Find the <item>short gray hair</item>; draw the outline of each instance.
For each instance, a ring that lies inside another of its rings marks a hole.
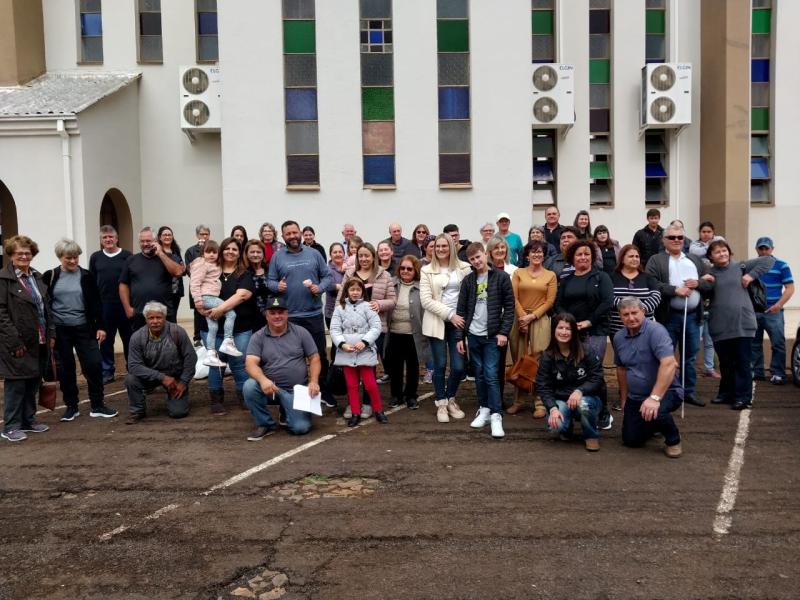
[[[118,237],[118,233],[116,229],[111,225],[102,225],[99,230],[100,234],[112,234]]]
[[[78,256],[82,254],[82,249],[74,240],[63,238],[56,243],[54,248],[55,254],[59,259],[65,256]]]
[[[665,229],[664,234],[665,234],[669,231],[674,231],[679,232],[682,234],[686,233],[685,232],[684,227],[673,222]]]
[[[198,224],[195,229],[195,231],[196,235],[200,234],[201,231],[206,231],[210,233],[210,227],[204,224]]]
[[[493,251],[498,245],[503,244],[506,246],[506,256],[504,261],[507,265],[510,261],[510,248],[506,239],[499,235],[495,235],[487,242],[486,251],[491,261],[491,255]]]
[[[491,227],[493,232],[495,231],[495,224],[490,222],[485,222],[484,224],[480,226],[479,231],[480,232],[482,232],[483,229],[487,227]]]
[[[150,301],[145,304],[142,312],[145,317],[150,313],[155,312],[163,314],[166,318],[167,312],[167,307],[162,303],[155,301]]]
[[[149,232],[149,233],[153,233],[155,236],[153,228],[149,226],[145,226],[140,229],[139,234]]]
[[[623,297],[618,306],[618,312],[628,308],[636,307],[645,312],[645,308],[643,304],[639,298],[631,296]]]

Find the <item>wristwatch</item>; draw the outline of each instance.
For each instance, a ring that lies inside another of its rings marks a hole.
[[[655,394],[651,394],[648,399],[652,399],[656,401],[656,402],[660,402],[661,398],[659,395]]]

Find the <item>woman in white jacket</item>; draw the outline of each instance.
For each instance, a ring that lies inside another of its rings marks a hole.
[[[456,403],[455,395],[464,373],[464,358],[456,349],[455,330],[464,327],[464,319],[456,314],[456,308],[461,282],[471,271],[470,265],[458,259],[454,243],[449,235],[441,234],[436,237],[434,248],[434,258],[431,263],[422,268],[420,284],[420,300],[423,310],[422,332],[428,339],[433,359],[434,368],[433,379],[437,410],[437,420],[442,423],[449,422],[449,418],[460,419],[464,417],[464,413]],[[450,374],[445,383],[445,376],[448,353],[450,357]]]

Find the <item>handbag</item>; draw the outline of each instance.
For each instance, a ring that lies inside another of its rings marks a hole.
[[[528,339],[530,335],[530,327],[525,338],[520,340],[520,346],[524,341],[524,352],[518,355],[519,357],[515,363],[506,370],[506,381],[513,385],[521,391],[529,394],[533,393],[535,386],[535,381],[539,366],[539,362],[538,355],[527,354],[527,351],[529,346]]]
[[[764,313],[767,308],[767,299],[766,288],[763,282],[758,278],[754,278],[746,289],[750,298],[753,308],[756,313]],[[746,266],[741,263],[741,270],[744,275],[746,272]]]
[[[56,408],[57,395],[59,384],[57,378],[57,373],[54,356],[52,352],[50,352],[50,364],[52,372],[55,381],[48,381],[44,380],[40,383],[38,404],[44,408],[52,411]]]

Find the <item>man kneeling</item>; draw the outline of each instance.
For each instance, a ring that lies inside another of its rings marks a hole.
[[[129,343],[128,374],[124,380],[128,395],[130,416],[125,424],[134,424],[142,420],[146,413],[145,396],[160,385],[167,390],[167,411],[171,418],[182,418],[188,415],[190,406],[188,388],[190,382],[194,375],[197,358],[192,342],[184,329],[177,325],[166,321],[167,307],[159,302],[148,302],[142,311],[147,325],[139,329],[132,336]]]
[[[309,393],[312,397],[320,393],[319,380],[321,362],[314,339],[306,329],[288,321],[288,310],[282,296],[271,299],[266,311],[267,325],[252,336],[246,352],[245,369],[250,378],[245,383],[243,389],[244,399],[256,423],[256,428],[247,440],[256,442],[275,430],[276,424],[268,409],[269,404],[280,405],[281,411],[285,415],[287,428],[292,434],[303,435],[311,429],[311,414],[293,409],[293,389],[295,385],[308,385]]]

